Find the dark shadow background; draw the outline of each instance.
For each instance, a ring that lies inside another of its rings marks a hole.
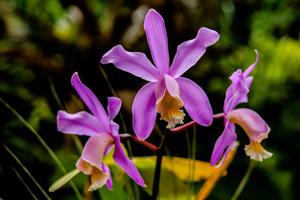
[[[284,200],[300,199],[299,186],[300,119],[299,115],[300,107],[299,89],[300,85],[300,2],[296,0],[182,0],[127,1],[123,0],[50,0],[46,1],[32,0],[1,0],[0,5],[0,96],[22,115],[36,129],[51,148],[62,158],[66,168],[72,170],[79,154],[71,138],[56,131],[55,116],[60,107],[53,93],[54,88],[63,108],[71,112],[85,109],[70,85],[70,77],[77,70],[83,82],[95,92],[102,103],[106,105],[106,97],[112,94],[100,68],[106,73],[112,86],[123,101],[124,106],[122,111],[127,125],[127,131],[132,133],[130,112],[132,100],[137,91],[145,82],[110,65],[99,66],[100,57],[113,46],[122,43],[127,50],[144,52],[151,58],[142,26],[144,15],[150,7],[155,8],[164,17],[167,28],[171,60],[180,43],[195,37],[198,29],[203,26],[216,30],[222,35],[216,45],[209,48],[196,66],[183,75],[194,80],[207,92],[215,113],[221,112],[226,89],[230,83],[228,79],[232,72],[239,68],[244,69],[254,62],[255,58],[254,48],[260,52],[260,60],[252,74],[255,78],[249,97],[249,103],[242,106],[254,109],[267,121],[272,130],[268,139],[262,144],[274,154],[272,158],[257,165],[240,199],[280,199]],[[35,138],[8,109],[1,105],[0,110],[1,129],[0,140],[18,156],[45,189],[52,183],[61,176],[52,160]],[[30,199],[31,197],[12,169],[13,167],[23,175],[38,197],[40,192],[36,189],[17,164],[1,145],[0,152],[0,179],[2,183],[0,189],[0,197],[6,199]],[[249,164],[249,159],[245,156],[243,145],[249,143],[246,135],[238,128],[238,137],[241,144],[235,159],[228,171],[228,175],[219,181],[208,199],[229,199],[235,191]],[[212,127],[207,128],[197,127],[197,159],[208,161],[215,141],[223,130],[222,121],[215,121]],[[171,155],[187,157],[186,135],[180,134],[171,138],[168,144]],[[73,190],[67,187],[49,195],[54,199],[74,199]],[[134,155],[152,155],[149,151],[137,144],[130,143]],[[158,144],[160,139],[154,132],[148,141]],[[81,177],[77,184],[81,187],[85,179]],[[140,191],[142,197],[147,198],[146,192]],[[163,128],[166,124],[159,122],[159,127]],[[86,138],[80,138],[83,143]]]

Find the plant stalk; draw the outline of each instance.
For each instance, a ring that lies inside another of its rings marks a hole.
[[[156,200],[158,196],[159,192],[160,178],[162,162],[163,152],[164,154],[164,148],[166,143],[166,139],[169,133],[169,131],[167,131],[163,136],[161,142],[161,143],[156,153],[157,153],[155,170],[154,174],[154,178],[152,188],[152,195],[150,199],[152,200]]]

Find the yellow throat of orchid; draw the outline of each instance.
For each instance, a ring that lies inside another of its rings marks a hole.
[[[103,171],[92,165],[82,159],[80,159],[77,166],[79,170],[83,172],[84,174],[92,176],[90,178],[90,185],[88,189],[88,191],[93,191],[97,189],[102,187],[107,181],[109,177],[109,175],[108,173]]]
[[[259,142],[255,141],[251,142],[250,141],[250,145],[245,145],[244,151],[245,150],[247,156],[248,156],[252,159],[258,161],[262,161],[271,157],[272,155],[273,154],[265,150]]]
[[[94,167],[92,172],[91,174],[91,178],[90,182],[91,182],[88,190],[91,191],[93,191],[97,189],[102,187],[107,181],[109,177],[109,174],[103,171],[98,169],[99,168]]]
[[[182,108],[184,104],[182,100],[179,96],[171,96],[167,90],[166,90],[163,96],[158,99],[156,103],[156,111],[161,114],[160,120],[164,120],[164,121],[168,122],[167,128],[170,129],[174,127],[175,127],[176,124],[183,124],[183,120],[185,115],[182,109],[180,108]]]

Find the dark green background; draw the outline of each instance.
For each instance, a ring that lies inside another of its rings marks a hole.
[[[165,0],[145,1],[99,0],[0,0],[0,96],[21,114],[40,134],[51,148],[62,158],[67,169],[72,170],[79,154],[71,138],[56,131],[55,116],[60,107],[51,91],[51,87],[55,88],[63,106],[75,112],[84,108],[74,98],[75,92],[70,84],[70,78],[73,72],[78,71],[82,81],[94,91],[105,106],[107,97],[112,95],[107,83],[99,69],[99,62],[102,55],[116,44],[123,44],[127,50],[144,52],[151,58],[142,26],[143,18],[147,10],[151,7],[159,11],[164,18],[167,27],[171,60],[175,53],[177,45],[184,41],[194,38],[199,28],[204,26],[220,32],[220,39],[214,47],[209,47],[206,53],[196,65],[184,75],[196,81],[207,93],[215,113],[221,112],[226,89],[230,83],[228,79],[232,72],[239,68],[244,69],[254,62],[255,58],[254,48],[260,52],[260,60],[252,74],[255,78],[249,96],[249,103],[240,106],[256,110],[264,118],[271,128],[269,138],[262,144],[274,154],[272,158],[257,165],[240,199],[246,200],[255,199],[300,199],[299,186],[300,119],[299,115],[300,107],[299,95],[300,79],[300,0],[198,0]],[[46,189],[61,175],[54,163],[35,138],[7,108],[0,104],[0,140],[6,145],[19,157],[42,186]],[[0,149],[0,197],[7,199],[31,199],[30,195],[12,170],[14,166],[38,197],[43,198],[22,170],[1,145]],[[242,129],[238,129],[238,137],[241,144],[235,159],[228,171],[228,175],[220,180],[209,199],[229,199],[235,191],[249,164],[249,158],[245,156],[243,146],[249,142]],[[132,98],[145,81],[116,69],[112,65],[102,66],[113,87],[125,103],[123,111],[128,130],[132,133],[130,109]],[[197,127],[197,159],[208,161],[215,141],[223,129],[222,121],[216,121],[211,128]],[[173,136],[168,143],[170,155],[188,157],[186,134]],[[74,192],[67,187],[49,195],[54,199],[74,199]],[[149,151],[139,145],[131,143],[134,155],[153,155]],[[148,141],[158,144],[160,140],[155,131]],[[80,175],[76,183],[80,189],[85,178]],[[141,198],[147,198],[146,193],[141,190]],[[159,122],[162,129],[166,124]],[[94,194],[95,199],[100,198],[98,194]],[[80,138],[83,143],[87,138]]]

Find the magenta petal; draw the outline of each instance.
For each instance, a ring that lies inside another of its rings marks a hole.
[[[247,87],[249,91],[253,81],[253,77],[251,77],[251,76],[244,79],[245,83],[244,81],[246,87]],[[248,102],[248,95],[244,95],[240,100],[240,103],[244,103]]]
[[[86,143],[82,152],[81,158],[85,161],[87,162],[94,167],[96,167],[100,170],[102,170],[101,165],[102,167],[102,160],[107,150],[107,146],[108,148],[114,141],[113,137],[108,134],[100,134],[102,135],[98,135],[90,137]]]
[[[119,125],[116,123],[112,121],[110,123],[111,131],[111,135],[114,136],[118,135],[119,134],[118,130],[119,132]]]
[[[132,108],[133,120],[133,129],[136,135],[139,139],[144,140],[148,138],[152,131],[154,127],[156,116],[156,112],[155,107],[156,103],[155,92],[156,83],[148,83],[141,88],[137,94],[134,99]]]
[[[232,83],[228,88],[226,92],[226,96],[224,102],[224,113],[225,115],[230,111],[234,109],[239,103],[246,102],[248,93],[249,93],[249,90],[247,86],[250,86],[251,82],[252,82],[250,78],[249,80],[249,76],[247,79],[244,78],[241,70],[239,69],[238,68],[230,77]]]
[[[145,185],[144,181],[139,172],[135,166],[126,156],[121,146],[120,139],[119,137],[115,137],[115,149],[113,157],[117,165],[121,167],[128,175],[131,178],[139,185],[143,187],[145,187]]]
[[[80,80],[77,72],[75,72],[72,77],[71,79],[71,83],[76,90],[79,95],[86,105],[99,121],[104,126],[108,129],[108,119],[109,121],[107,114],[104,109],[102,105],[97,98],[93,92],[86,86]]]
[[[166,89],[167,89],[171,96],[179,96],[180,93],[179,86],[176,80],[172,77],[166,74],[164,75],[165,85]]]
[[[205,52],[207,47],[208,47],[214,44],[219,39],[219,35],[217,32],[207,28],[200,28],[197,35],[194,39],[184,42],[177,47],[177,51],[170,69],[170,75],[176,78],[180,76],[190,68],[195,65]]]
[[[249,75],[256,66],[258,62],[259,58],[259,55],[257,50],[255,50],[256,55],[256,59],[255,63],[254,63],[247,68],[243,74],[245,78]]]
[[[106,183],[106,187],[110,190],[112,190],[113,182],[112,183],[112,178],[109,167],[103,163],[102,166],[102,168],[104,172],[109,174],[109,176]]]
[[[251,76],[248,77],[243,80],[245,80],[245,84],[248,89],[250,89],[251,86],[253,81],[253,77]]]
[[[162,17],[158,12],[153,9],[150,9],[147,14],[144,21],[144,28],[146,33],[147,39],[153,60],[160,72],[164,73],[168,73],[169,71],[169,56],[168,45],[167,34],[163,18]]]
[[[161,98],[164,94],[166,90],[166,80],[164,79],[160,80],[162,81],[156,82],[157,86],[155,88],[155,93],[156,99],[157,99]]]
[[[116,97],[108,97],[108,105],[107,107],[108,115],[111,121],[112,120],[113,120],[119,112],[121,107],[122,103],[121,99]]]
[[[184,102],[184,106],[186,110],[189,114],[191,118],[199,124],[204,126],[208,126],[212,123],[213,119],[213,114],[211,106],[208,98],[205,92],[196,83],[189,79],[182,77],[180,77],[176,79],[179,85],[180,89],[180,95],[182,99]]]
[[[159,78],[159,73],[158,71],[148,59],[144,53],[136,52],[129,52],[124,49],[121,45],[118,45],[114,47],[103,56],[100,62],[103,64],[107,64],[110,63],[114,64],[117,68],[130,73],[143,79],[149,81],[157,81]]]
[[[214,146],[213,152],[211,158],[211,162],[210,160],[211,165],[216,165],[222,158],[223,157],[225,159],[229,152],[232,146],[236,140],[237,138],[235,131],[235,127],[233,123],[230,123],[228,121],[223,132],[219,138],[217,140]]]
[[[84,111],[73,114],[70,114],[64,111],[59,111],[57,115],[57,125],[58,131],[68,134],[75,134],[80,135],[93,136],[99,134],[100,134],[106,131],[105,127],[92,115]]]
[[[270,131],[270,128],[260,115],[254,111],[250,109],[244,108],[240,108],[242,109],[236,109],[232,111],[229,112],[227,117],[230,122],[237,124],[242,127],[247,134],[249,138],[251,141],[255,141],[260,143],[263,139],[267,138]]]

